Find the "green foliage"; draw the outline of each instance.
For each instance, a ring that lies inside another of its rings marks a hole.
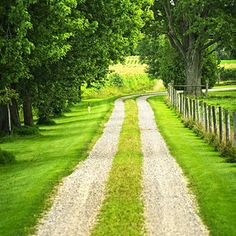
[[[220,80],[225,81],[232,80],[236,81],[236,69],[223,69],[220,74]]]
[[[11,100],[18,97],[18,95],[15,90],[11,89],[3,89],[5,90],[0,90],[0,104],[7,104],[11,103]]]
[[[236,91],[220,91],[216,92],[209,92],[208,97],[203,97],[202,99],[208,103],[208,104],[217,106],[221,106],[225,109],[234,112],[232,111],[236,111]]]
[[[1,54],[0,65],[0,91],[6,88],[12,88],[18,92],[20,98],[17,102],[26,107],[29,114],[24,116],[29,120],[31,107],[38,111],[36,115],[42,117],[58,116],[62,114],[68,104],[81,99],[80,86],[90,87],[103,85],[111,63],[124,60],[125,55],[130,53],[134,50],[137,40],[141,38],[140,30],[149,16],[151,0],[142,0],[128,1],[118,0],[114,1],[76,0],[20,0],[16,1],[3,1],[0,5],[0,50]],[[5,126],[4,121],[0,120],[0,127]],[[7,99],[1,96],[0,101]]]
[[[22,126],[24,127],[14,129],[14,133],[15,133],[21,136],[34,135],[35,135],[39,134],[39,130],[38,127]]]
[[[147,74],[127,75],[118,75],[110,74],[107,79],[106,82],[103,87],[98,87],[94,88],[86,89],[83,94],[84,97],[107,97],[120,96],[128,94],[132,94],[143,93],[153,91],[154,87],[155,84],[157,80],[150,79],[150,78]],[[114,77],[112,76],[115,76],[116,80],[120,80],[119,81],[120,86],[122,83],[122,87],[114,86],[112,83]],[[118,77],[119,79],[116,78]]]
[[[158,77],[162,79],[166,88],[171,81],[174,81],[174,85],[181,85],[186,84],[186,76],[185,71],[184,60],[176,49],[172,47],[165,37],[162,36],[157,38],[150,35],[146,35],[140,43],[139,47],[139,51],[141,56],[141,61],[148,64],[147,72],[156,79]],[[210,88],[214,86],[217,80],[219,71],[218,66],[219,62],[213,53],[212,55],[207,55],[203,58],[202,75],[201,80],[201,84],[205,85],[207,79],[209,82],[209,86]]]
[[[15,156],[10,152],[0,149],[0,166],[1,164],[5,164],[14,163],[16,161],[15,158]]]
[[[109,76],[109,81],[107,82],[108,86],[114,87],[113,86],[120,88],[124,86],[124,82],[122,77],[118,74],[114,73],[116,74],[111,74],[111,76]]]
[[[153,13],[153,17],[145,29],[145,33],[151,35],[151,45],[158,41],[160,35],[165,35],[168,39],[173,49],[177,52],[183,63],[187,86],[187,94],[198,95],[201,93],[200,87],[201,83],[201,78],[205,79],[203,73],[210,74],[211,79],[214,75],[215,72],[209,68],[215,63],[213,61],[205,61],[206,58],[208,60],[208,55],[215,51],[220,46],[234,46],[235,42],[235,37],[233,32],[235,31],[235,18],[232,9],[235,9],[235,3],[231,1],[220,1],[216,4],[214,1],[202,0],[198,1],[192,0],[174,1],[158,0],[160,1],[155,1],[152,7]],[[155,57],[151,60],[158,65],[156,57]],[[198,86],[196,90],[190,86]],[[148,53],[154,51],[149,49]],[[165,56],[169,56],[167,53]]]

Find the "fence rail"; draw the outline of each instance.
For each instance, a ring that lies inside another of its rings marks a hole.
[[[177,91],[173,85],[174,84],[169,84],[168,91],[169,100],[174,108],[181,114],[184,119],[191,120],[202,127],[205,131],[207,133],[214,135],[218,139],[220,143],[222,143],[226,145],[230,145],[236,147],[236,112],[230,112],[221,107],[214,106],[212,105],[208,105],[207,103],[196,98],[190,98],[181,92]]]

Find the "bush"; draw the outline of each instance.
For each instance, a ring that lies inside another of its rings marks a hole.
[[[235,80],[236,82],[236,69],[223,69],[221,72],[220,77],[222,81]]]
[[[4,164],[13,163],[16,161],[15,158],[15,156],[11,153],[7,151],[1,150],[0,148],[0,164]]]
[[[55,121],[49,118],[45,117],[39,117],[37,124],[40,125],[46,125],[47,126],[54,125],[57,123]]]
[[[30,135],[34,135],[39,134],[39,129],[36,127],[24,126],[21,128],[14,129],[14,132],[19,135],[23,136]]]
[[[123,87],[124,83],[122,78],[119,74],[115,73],[115,74],[110,75],[108,84],[112,87],[115,86],[113,87],[117,87],[119,88]]]

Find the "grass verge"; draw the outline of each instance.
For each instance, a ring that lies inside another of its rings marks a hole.
[[[92,235],[118,235],[143,235],[144,231],[143,206],[143,203],[140,196],[142,189],[141,185],[142,171],[142,158],[140,138],[140,133],[138,125],[137,105],[134,100],[129,100],[125,102],[126,110],[126,117],[123,126],[120,138],[118,151],[114,159],[107,186],[107,197],[104,203],[98,218],[98,223],[93,230]]]
[[[217,106],[221,106],[227,110],[232,111],[236,111],[236,90],[232,91],[225,91],[209,92],[208,96],[207,98],[203,98],[203,100],[207,102],[208,104]]]
[[[88,113],[87,108],[88,101],[85,101],[71,108],[71,112],[64,115],[63,117],[55,119],[56,125],[50,126],[40,126],[40,135],[20,137],[19,136],[1,139],[0,147],[5,150],[13,153],[16,157],[17,162],[14,164],[0,165],[0,236],[27,235],[33,231],[33,227],[36,223],[39,216],[51,203],[48,199],[52,194],[54,188],[63,177],[71,173],[78,162],[86,158],[88,152],[103,130],[103,124],[108,118],[111,112],[113,105],[113,99],[94,99],[89,101],[92,106],[91,113]]]
[[[236,218],[236,165],[235,163],[227,163],[221,158],[219,153],[213,150],[215,149],[208,145],[194,133],[183,125],[175,112],[167,107],[164,103],[164,98],[162,97],[150,98],[149,101],[154,111],[157,123],[160,131],[166,141],[173,156],[174,156],[188,178],[190,187],[196,195],[200,209],[200,213],[204,221],[210,229],[212,235],[222,235],[227,236],[236,235],[236,230],[235,226]]]

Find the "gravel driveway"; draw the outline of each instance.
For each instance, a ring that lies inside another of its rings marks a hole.
[[[145,215],[146,227],[148,235],[157,235],[164,236],[168,235],[173,236],[195,236],[208,235],[208,231],[201,221],[196,212],[196,205],[194,200],[187,187],[187,182],[183,175],[182,171],[174,159],[170,154],[166,145],[156,126],[154,114],[150,106],[146,101],[147,96],[138,98],[139,118],[139,124],[141,131],[142,149],[144,157],[143,178],[143,193],[145,209]]]
[[[108,122],[105,127],[104,132],[93,148],[88,158],[77,166],[74,172],[69,176],[65,178],[58,190],[52,207],[42,220],[40,222],[36,235],[41,236],[73,236],[88,235],[91,228],[95,223],[98,212],[105,197],[105,186],[112,163],[113,158],[117,151],[119,138],[120,133],[124,118],[124,105],[122,99],[116,100],[114,110]]]

